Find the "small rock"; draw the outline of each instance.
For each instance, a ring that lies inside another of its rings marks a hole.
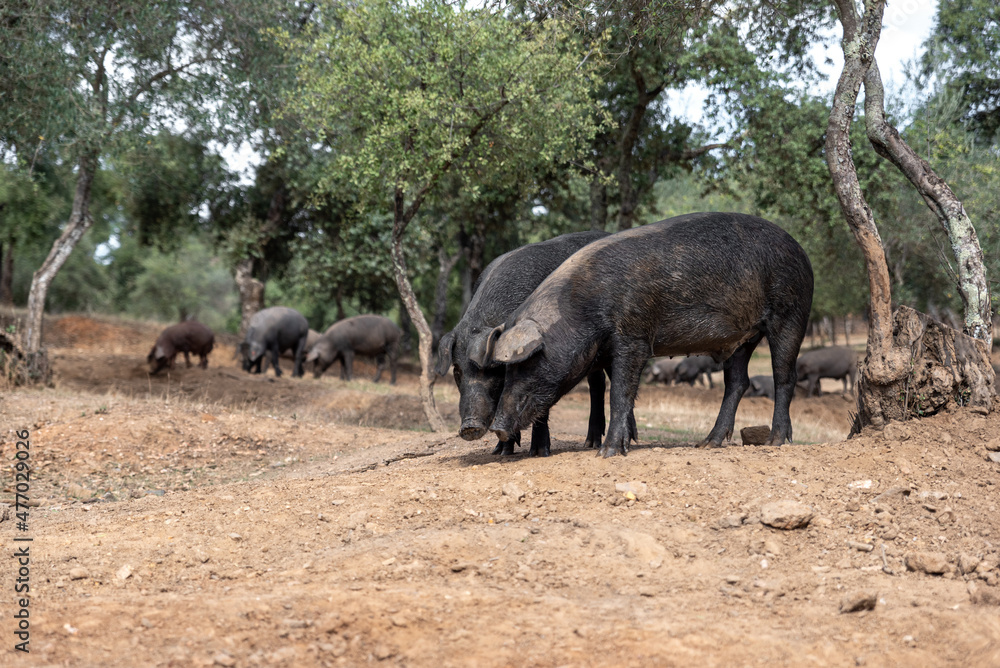
[[[524,498],[525,494],[514,482],[508,482],[503,485],[502,490],[503,495],[511,498],[516,501],[520,501]]]
[[[230,533],[229,536],[233,541],[239,542],[242,540],[242,536],[240,534],[236,533]]]
[[[860,510],[861,504],[855,500],[850,500],[845,505],[845,510],[848,512],[856,512]]]
[[[366,524],[368,515],[367,511],[363,510],[359,510],[350,515],[347,524],[347,529],[357,529],[364,526]]]
[[[955,522],[955,515],[953,510],[949,507],[945,507],[937,516],[937,519],[940,524],[949,524]]]
[[[235,666],[236,662],[235,658],[224,652],[219,652],[213,656],[213,660],[214,664],[228,667]]]
[[[132,570],[131,565],[125,564],[116,572],[116,576],[119,580],[124,581],[128,579],[132,574]]]
[[[984,444],[987,451],[995,452],[1000,451],[1000,438],[996,438]]]
[[[397,627],[404,628],[408,626],[409,621],[407,617],[402,613],[398,613],[389,618],[393,625]]]
[[[771,428],[767,425],[745,427],[740,430],[740,434],[743,445],[762,445],[766,443],[770,436]]]
[[[977,558],[962,552],[958,559],[958,566],[959,570],[963,575],[973,573],[981,561]]]
[[[987,452],[988,458],[988,459],[994,462],[999,463],[1000,463],[1000,452],[989,452],[988,454]]]
[[[89,577],[89,573],[86,568],[80,567],[73,567],[69,572],[69,576],[71,580],[75,580],[84,579]]]
[[[746,514],[731,514],[720,519],[719,524],[720,528],[734,528],[742,526],[743,521],[746,517]]]
[[[394,652],[387,646],[379,642],[376,646],[373,652],[376,659],[380,661],[385,660],[393,656]]]
[[[899,533],[899,529],[894,525],[888,525],[882,533],[882,539],[885,541],[891,541],[898,537]]]
[[[642,500],[647,492],[647,486],[645,483],[637,481],[632,481],[624,483],[616,483],[615,488],[617,492],[625,494],[632,493],[637,500]]]
[[[948,562],[946,557],[943,553],[929,552],[913,552],[905,554],[904,559],[907,570],[932,574],[942,574],[948,571]]]
[[[973,580],[968,583],[968,591],[970,596],[970,600],[973,604],[980,605],[1000,606],[1000,593],[996,588],[981,585]]]
[[[878,595],[877,591],[871,590],[867,590],[847,595],[843,597],[840,603],[840,613],[850,613],[875,609],[878,599]]]
[[[783,500],[764,504],[761,508],[761,523],[778,529],[791,530],[807,526],[814,515],[813,510],[804,504],[790,500]]]

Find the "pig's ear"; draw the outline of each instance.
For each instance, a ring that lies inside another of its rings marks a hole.
[[[504,325],[500,325],[489,332],[485,334],[480,334],[474,337],[469,341],[467,349],[467,356],[470,361],[482,370],[494,365],[492,358],[494,347],[497,339],[504,330]]]
[[[452,365],[452,358],[455,339],[454,331],[446,334],[440,339],[438,349],[438,360],[435,369],[436,374],[440,376],[445,376]]]
[[[500,335],[491,351],[490,359],[496,363],[517,363],[527,359],[543,348],[544,344],[541,331],[533,320],[525,320]]]

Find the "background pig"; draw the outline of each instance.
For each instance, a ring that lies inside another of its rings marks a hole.
[[[341,379],[352,380],[354,355],[359,354],[376,358],[377,368],[373,382],[378,382],[385,366],[385,360],[387,356],[390,364],[391,384],[396,382],[398,356],[398,347],[402,332],[390,319],[377,315],[359,315],[339,321],[330,326],[318,340],[306,358],[307,362],[315,362],[314,376],[318,379],[335,360],[341,359]]]
[[[656,361],[649,369],[646,376],[646,382],[651,383],[662,383],[668,386],[672,384],[675,379],[678,365],[684,360],[667,358]]]
[[[682,360],[678,364],[675,375],[675,379],[678,383],[685,382],[693,386],[696,380],[700,382],[704,386],[704,378],[707,377],[709,389],[714,389],[714,385],[711,374],[723,370],[723,364],[720,362],[716,362],[711,356],[695,355]]]
[[[166,328],[159,336],[155,344],[147,357],[151,374],[156,374],[165,367],[173,369],[176,354],[183,352],[187,368],[191,366],[189,354],[193,353],[200,357],[199,366],[206,370],[208,362],[207,357],[214,347],[214,333],[204,325],[196,321],[189,320]]]
[[[278,306],[261,310],[251,318],[244,340],[240,345],[239,350],[243,357],[243,370],[253,373],[261,373],[261,365],[264,354],[270,352],[270,359],[276,375],[280,377],[279,356],[283,351],[291,349],[295,355],[293,377],[301,377],[303,373],[302,365],[309,328],[305,317],[295,310],[287,307]]]
[[[858,370],[857,361],[857,354],[852,350],[845,347],[835,346],[809,351],[802,354],[798,359],[796,364],[798,380],[808,382],[807,396],[821,396],[820,379],[825,378],[842,379],[844,384],[844,393],[848,391],[848,377],[852,393]]]
[[[737,405],[749,385],[747,367],[751,354],[764,335],[770,342],[776,399],[769,444],[781,444],[793,436],[788,410],[796,380],[795,362],[806,327],[812,299],[813,277],[809,259],[796,241],[778,226],[760,218],[741,214],[705,213],[686,215],[618,233],[584,247],[555,270],[505,322],[491,331],[485,347],[482,364],[506,364],[505,387],[491,428],[501,439],[545,414],[557,400],[593,369],[611,368],[611,423],[601,452],[605,457],[625,452],[632,435],[628,422],[643,368],[649,355],[707,354],[724,361],[725,392],[718,419],[703,444],[717,446],[731,437]]]
[[[307,336],[306,344],[303,352],[307,357],[312,348],[322,335],[315,330],[309,329]],[[290,349],[281,353],[279,358],[294,363],[294,349]],[[261,369],[261,373],[265,373],[270,365],[269,358],[265,355],[262,362]],[[313,371],[311,367],[315,364],[303,362],[303,368],[304,372]]]
[[[488,265],[479,279],[472,299],[463,317],[453,330],[441,338],[438,349],[437,373],[444,376],[454,364],[454,377],[460,393],[461,436],[467,440],[475,440],[483,436],[492,420],[504,386],[504,368],[484,366],[482,357],[487,337],[492,329],[503,322],[532,292],[538,285],[568,257],[591,242],[610,235],[601,231],[590,231],[562,235],[546,241],[527,245],[500,256]],[[606,386],[604,372],[598,369],[588,376],[591,399],[591,410],[586,443],[588,447],[599,446],[605,430],[604,397]],[[525,423],[523,427],[532,426],[531,455],[548,455],[550,451],[550,437],[546,414],[539,414],[533,423]],[[512,455],[515,443],[520,443],[520,428],[502,436],[493,454]]]
[[[753,397],[766,397],[773,400],[775,395],[774,392],[774,382],[772,376],[764,375],[757,375],[749,378],[749,386],[744,396]]]

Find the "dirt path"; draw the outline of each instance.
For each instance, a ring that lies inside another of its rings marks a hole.
[[[569,394],[553,414],[554,456],[544,459],[492,457],[490,439],[470,443],[421,431],[415,381],[405,375],[396,389],[363,381],[251,378],[227,368],[179,370],[159,387],[136,370],[142,346],[114,351],[82,339],[58,349],[58,388],[9,393],[0,408],[5,427],[32,430],[32,495],[45,501],[31,512],[31,655],[13,653],[12,594],[4,605],[2,665],[140,666],[253,665],[572,666],[635,665],[696,666],[1000,666],[1000,608],[971,602],[969,586],[999,599],[997,487],[1000,475],[986,448],[1000,449],[1000,418],[959,411],[913,423],[892,425],[883,435],[841,441],[851,403],[838,395],[792,402],[795,431],[815,434],[811,444],[702,450],[692,447],[714,419],[722,391],[645,387],[636,408],[642,442],[627,457],[603,460],[582,449],[587,394]],[[761,524],[763,506],[778,500],[798,501],[815,513],[807,527],[784,531]],[[940,553],[941,575],[906,570],[904,556],[916,552]],[[769,415],[770,401],[756,398],[741,405],[742,426]],[[875,610],[841,614],[843,599],[868,593],[875,597]],[[11,497],[12,434],[3,444],[5,498]],[[14,519],[0,523],[5,552],[13,551]],[[441,383],[439,399],[454,415],[454,386]],[[14,565],[9,558],[0,573],[6,591],[13,592]],[[634,483],[633,501],[615,486]]]

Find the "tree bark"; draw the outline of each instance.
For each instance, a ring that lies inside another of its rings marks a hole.
[[[3,248],[2,263],[0,267],[0,306],[9,307],[13,307],[13,297],[12,286],[14,263],[14,241],[9,238]]]
[[[241,313],[240,336],[245,335],[248,328],[250,319],[263,308],[265,287],[262,282],[253,277],[254,258],[244,258],[237,263],[235,273],[235,281],[239,290]]]
[[[397,186],[394,198],[394,217],[391,254],[395,279],[402,301],[418,333],[418,352],[421,368],[419,388],[422,405],[432,431],[439,432],[447,431],[447,426],[437,410],[433,393],[434,375],[431,370],[432,358],[432,336],[430,328],[419,305],[407,275],[407,269],[402,245],[403,235],[412,215],[412,210],[404,210],[404,197],[402,189]]]
[[[631,72],[636,91],[636,99],[620,140],[618,174],[620,201],[617,226],[619,230],[630,229],[634,224],[639,196],[633,184],[633,166],[635,149],[638,142],[643,119],[649,106],[665,88],[665,81],[651,89],[646,89],[646,81],[635,60],[635,54],[631,53]]]
[[[870,142],[879,155],[891,161],[910,181],[938,219],[950,240],[958,268],[958,289],[964,304],[964,333],[992,345],[991,301],[983,255],[976,232],[963,205],[945,181],[938,176],[926,161],[919,157],[885,118],[884,107],[884,92],[877,62],[873,59],[864,80],[866,132]]]
[[[41,350],[42,329],[45,301],[52,281],[93,221],[89,213],[92,186],[97,167],[97,154],[89,151],[79,158],[77,177],[71,213],[67,224],[59,238],[55,241],[46,259],[38,270],[34,272],[28,299],[26,329],[24,333],[24,351],[29,355],[39,354]]]
[[[871,295],[866,356],[860,367],[858,386],[858,412],[851,434],[857,433],[867,426],[882,427],[890,420],[931,414],[951,401],[979,406],[989,410],[992,400],[993,373],[988,363],[988,350],[984,342],[948,328],[906,307],[901,307],[893,317],[891,310],[891,282],[883,245],[871,210],[863,196],[851,154],[850,129],[860,88],[872,63],[881,28],[885,0],[868,0],[863,17],[859,21],[853,0],[835,0],[844,32],[842,44],[845,62],[835,93],[826,135],[826,157],[832,180],[842,211],[865,257]]]
[[[461,249],[449,258],[444,248],[438,248],[439,273],[435,291],[435,312],[432,328],[432,349],[436,349],[441,337],[444,333],[445,323],[447,312],[447,291],[449,278],[453,269],[463,255]]]
[[[592,177],[590,188],[590,230],[605,231],[606,229],[608,214],[607,187],[603,181],[603,174],[599,172]]]

